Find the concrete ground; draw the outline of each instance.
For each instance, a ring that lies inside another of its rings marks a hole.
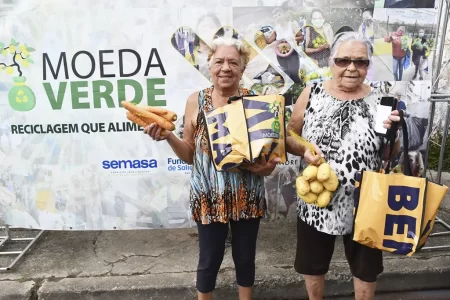
[[[41,238],[16,266],[12,271],[0,272],[0,300],[29,299],[33,300],[128,299],[195,299],[195,274],[198,251],[196,229],[167,229],[169,230],[65,232],[47,231]],[[289,219],[262,223],[258,244],[255,299],[307,299],[303,278],[293,270],[293,266],[296,244],[296,231],[295,220]],[[385,253],[385,271],[380,277],[377,290],[379,294],[376,299],[450,299],[450,292],[443,291],[434,293],[443,297],[414,298],[409,294],[394,294],[404,296],[391,296],[383,293],[402,291],[403,292],[436,289],[450,289],[450,250],[422,251],[409,258]],[[344,255],[341,239],[338,239],[332,264],[327,278],[326,295],[351,300],[352,287],[351,276]],[[237,299],[233,265],[231,255],[231,249],[227,248],[226,253],[219,276],[215,299]],[[450,196],[448,195],[438,216],[450,222]],[[450,236],[430,237],[427,246],[450,244]],[[446,175],[443,182],[449,185],[450,176]],[[444,230],[440,225],[435,225],[435,232]],[[0,265],[6,265],[5,257],[0,257]],[[26,233],[19,231],[15,233],[22,236]],[[11,247],[5,249],[13,250],[19,246]]]

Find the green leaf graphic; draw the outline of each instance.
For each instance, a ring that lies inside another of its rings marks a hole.
[[[27,51],[30,52],[32,52],[37,51],[35,49],[31,47],[27,47]]]

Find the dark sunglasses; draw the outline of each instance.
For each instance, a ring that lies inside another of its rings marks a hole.
[[[345,58],[334,58],[334,61],[337,66],[343,68],[348,67],[353,61],[354,66],[359,69],[368,67],[370,63],[370,60],[364,59],[354,59],[356,60]]]

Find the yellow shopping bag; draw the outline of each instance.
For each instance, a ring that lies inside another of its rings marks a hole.
[[[241,102],[233,102],[225,106],[204,113],[204,120],[210,146],[212,158],[214,165],[218,171],[232,169],[236,167],[244,161],[251,161],[251,155],[244,111]]]
[[[285,98],[280,95],[266,95],[262,96],[252,96],[250,97],[244,96],[242,102],[246,118],[246,122],[250,145],[251,155],[253,161],[263,154],[267,156],[269,161],[275,158],[280,158],[282,163],[286,162],[285,122],[284,118],[285,114]]]
[[[439,185],[422,178],[412,176],[409,160],[404,159],[404,174],[386,174],[374,171],[364,171],[357,174],[355,179],[353,240],[361,244],[384,251],[402,255],[411,256],[423,247],[433,227],[437,212],[449,187]],[[402,112],[401,117],[403,135],[404,155],[408,158],[408,135]]]
[[[358,202],[356,206],[354,225],[354,240],[369,247],[399,254],[412,255],[419,244],[426,202],[425,193],[427,183],[425,178],[412,177],[399,174],[391,175],[383,174],[375,172],[365,171],[360,179],[359,185]]]
[[[428,181],[426,189],[426,196],[427,202],[425,207],[423,224],[422,231],[419,243],[419,248],[421,248],[426,244],[427,239],[431,232],[434,225],[438,210],[443,201],[444,197],[448,190],[448,187],[441,185]]]
[[[203,117],[207,131],[208,140],[212,154],[213,162],[217,171],[228,171],[237,167],[243,162],[254,162],[263,154],[268,162],[277,157],[281,158],[281,163],[286,162],[287,156],[285,142],[285,100],[283,96],[277,95],[266,95],[262,96],[254,95],[245,95],[243,96],[230,98],[227,105],[210,111],[203,111]]]

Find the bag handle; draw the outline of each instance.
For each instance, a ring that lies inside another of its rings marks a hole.
[[[411,167],[409,161],[409,139],[408,135],[407,124],[404,118],[404,112],[403,110],[399,110],[399,111],[401,126],[403,134],[403,155],[404,159],[403,160],[403,171],[404,175],[409,176],[413,176]]]
[[[389,137],[389,143],[390,147],[389,160],[386,170],[386,174],[389,174],[391,165],[391,158],[395,144],[396,137],[394,133],[397,132],[398,125],[400,125],[402,130],[403,136],[403,155],[404,159],[403,164],[403,171],[404,175],[408,176],[412,176],[412,170],[409,161],[409,139],[408,135],[407,124],[404,118],[404,111],[399,109],[400,124],[394,122],[392,129],[392,133]]]

